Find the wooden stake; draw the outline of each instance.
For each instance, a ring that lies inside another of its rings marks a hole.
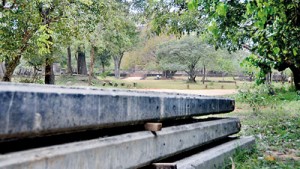
[[[162,127],[162,123],[146,123],[144,126],[146,130],[151,131],[160,131]]]

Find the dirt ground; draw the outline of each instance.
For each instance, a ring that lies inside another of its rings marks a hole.
[[[141,80],[142,77],[128,77],[123,80],[129,81],[132,81]]]
[[[215,96],[229,95],[238,93],[238,91],[234,89],[218,89],[202,90],[180,90],[164,89],[139,89],[137,90],[150,91],[162,92],[177,93],[194,94],[200,95]]]

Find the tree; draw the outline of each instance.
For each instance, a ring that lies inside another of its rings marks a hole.
[[[149,19],[150,19],[151,31],[157,35],[164,33],[172,34],[180,36],[183,34],[190,34],[191,32],[195,32],[199,35],[204,29],[204,25],[206,25],[206,19],[200,15],[200,12],[196,10],[187,10],[188,5],[185,0],[177,0],[173,1],[162,0],[158,1],[150,1],[146,7],[147,11],[146,15],[150,16]]]
[[[35,18],[39,18],[39,14],[37,10],[32,11],[31,9],[38,9],[37,4],[30,3],[26,1],[16,3],[16,2],[13,3],[5,1],[1,1],[0,7],[1,11],[0,38],[0,60],[5,61],[6,67],[6,71],[3,77],[2,81],[11,81],[11,77],[15,69],[19,63],[22,55],[29,47],[29,41],[34,35],[39,28],[39,25]]]
[[[112,10],[107,16],[111,21],[112,22],[107,22],[104,26],[105,28],[103,32],[103,38],[105,42],[106,49],[111,52],[114,62],[114,68],[115,78],[120,78],[120,68],[121,62],[125,52],[132,48],[135,43],[136,45],[137,39],[137,34],[138,34],[136,26],[131,20],[128,16],[129,15],[128,10],[127,12],[125,8],[124,10],[121,3],[116,6],[117,10]]]
[[[105,49],[103,50],[97,50],[96,55],[96,59],[99,60],[102,70],[102,73],[105,73],[105,67],[110,65],[111,55],[109,51]]]
[[[54,50],[55,45],[67,39],[61,37],[68,37],[76,27],[74,25],[74,20],[78,21],[78,15],[76,15],[77,18],[73,19],[74,13],[78,13],[83,14],[89,10],[88,6],[94,6],[99,7],[99,5],[94,5],[99,1],[86,0],[72,1],[64,0],[60,1],[56,0],[49,0],[31,1],[26,0],[22,1],[1,1],[0,7],[1,11],[0,38],[0,59],[6,62],[7,70],[3,78],[4,81],[10,81],[12,75],[22,56],[26,56],[30,57],[36,55],[37,48],[39,55],[45,55],[45,65],[46,69],[45,74],[45,83],[53,83],[51,78],[48,78],[53,75],[51,69],[51,65],[53,61],[52,55]],[[87,24],[91,20],[85,20]]]
[[[207,58],[213,61],[214,57],[209,57],[209,52],[212,48],[206,44],[196,37],[192,36],[188,36],[176,41],[172,41],[161,45],[157,52],[159,63],[163,70],[167,70],[176,71],[176,70],[185,71],[189,76],[188,82],[196,83],[196,78],[197,72],[201,69],[203,65],[205,66]]]
[[[155,35],[148,37],[147,32],[148,31],[146,26],[141,28],[140,27],[141,31],[138,44],[137,44],[135,49],[128,52],[124,55],[124,61],[122,67],[129,68],[133,68],[137,65],[138,65],[145,70],[158,70],[159,63],[158,62],[156,52],[159,45],[161,44],[175,39],[175,36],[171,35],[162,34],[158,36]]]
[[[225,1],[219,0],[213,1],[195,0],[191,0],[189,4],[190,8],[194,10],[200,9],[201,13],[205,14],[210,21],[208,28],[213,38],[212,41],[217,48],[224,47],[231,51],[233,51],[245,47],[257,55],[251,62],[260,67],[264,75],[265,74],[270,71],[272,67],[280,71],[290,68],[294,76],[294,83],[297,90],[300,90],[300,23],[299,0],[281,1],[272,0],[270,1],[264,1],[260,0],[254,1],[247,0],[243,1]]]

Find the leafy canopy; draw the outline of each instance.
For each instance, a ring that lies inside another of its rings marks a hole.
[[[279,70],[283,70],[286,68],[291,68],[294,72],[298,72],[300,68],[300,23],[299,0],[282,1],[274,0],[267,1],[259,0],[230,1],[216,0],[191,0],[188,7],[192,10],[196,10],[207,16],[210,22],[207,27],[212,37],[212,42],[217,48],[224,47],[231,51],[234,51],[243,47],[247,48],[259,56],[251,58],[252,63],[256,64],[266,72],[273,67]]]

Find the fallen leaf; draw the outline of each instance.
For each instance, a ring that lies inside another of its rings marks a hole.
[[[268,161],[275,161],[275,157],[274,157],[270,155],[269,155],[265,157],[265,160]]]

